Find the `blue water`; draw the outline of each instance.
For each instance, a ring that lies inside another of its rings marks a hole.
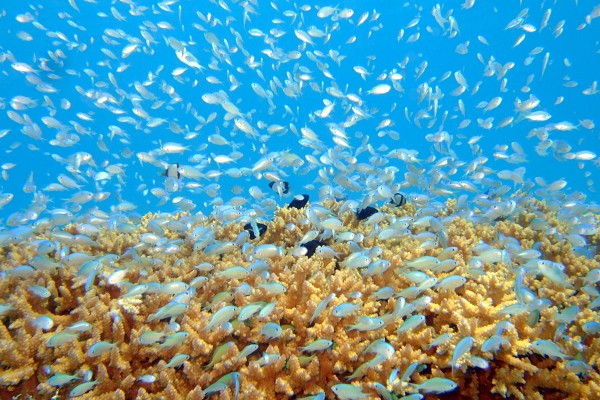
[[[306,154],[321,156],[324,152],[302,147],[291,128],[311,127],[327,148],[335,147],[326,123],[343,123],[350,114],[350,101],[329,95],[325,89],[334,85],[344,93],[355,93],[363,100],[362,109],[372,115],[345,129],[354,152],[365,137],[380,156],[398,148],[418,150],[421,161],[414,166],[430,171],[433,161],[426,158],[449,156],[436,151],[424,136],[444,130],[452,137],[452,155],[460,161],[457,173],[448,180],[470,180],[463,167],[479,156],[487,157],[487,175],[495,180],[498,170],[526,167],[526,180],[542,177],[547,183],[563,178],[567,181],[566,192],[579,191],[597,203],[598,161],[558,160],[550,149],[547,156],[536,155],[537,137],[527,138],[529,131],[566,120],[577,126],[582,119],[598,122],[599,96],[582,94],[597,78],[600,67],[598,19],[578,30],[594,7],[591,1],[531,2],[479,2],[470,9],[462,10],[458,1],[441,5],[442,15],[455,17],[460,32],[453,38],[437,24],[430,11],[436,2],[344,2],[337,5],[355,11],[349,19],[317,18],[317,8],[338,4],[317,2],[300,9],[301,3],[287,2],[259,3],[246,23],[240,3],[227,2],[230,12],[215,3],[190,1],[173,2],[168,13],[157,3],[137,3],[140,15],[131,15],[129,4],[77,1],[78,12],[65,2],[30,4],[6,1],[2,6],[0,50],[4,62],[0,64],[1,109],[0,130],[11,130],[1,140],[1,162],[17,164],[0,183],[0,192],[14,194],[14,199],[2,208],[0,221],[28,208],[34,197],[21,189],[32,171],[38,192],[57,180],[59,173],[73,176],[53,154],[65,159],[77,152],[90,152],[96,165],[79,169],[81,190],[111,192],[108,200],[83,204],[83,211],[96,207],[107,210],[124,200],[135,204],[139,213],[177,210],[170,200],[180,195],[196,203],[196,211],[211,212],[213,198],[202,188],[215,183],[221,187],[217,194],[225,201],[232,197],[234,185],[242,188],[241,196],[248,197],[248,188],[255,185],[272,194],[265,178],[255,174],[240,178],[199,179],[202,187],[177,191],[164,205],[146,190],[165,187],[161,169],[139,161],[135,154],[155,150],[163,143],[174,142],[191,147],[185,153],[156,156],[165,162],[192,165],[204,160],[203,172],[253,166],[263,155],[288,150],[304,160],[303,167],[270,169],[289,182],[293,193],[309,193],[316,198],[321,183],[315,181],[320,167],[307,169]],[[258,82],[267,90],[272,79],[294,79],[302,68],[322,90],[321,94],[310,88],[307,80],[296,98],[287,97],[279,87],[273,98],[276,109],[270,114],[267,100],[257,97],[250,85]],[[221,106],[204,103],[201,95],[224,90],[258,132],[261,141],[236,130]],[[580,127],[568,132],[550,131],[550,138],[555,144],[572,146],[570,151],[600,151],[598,130]],[[22,126],[7,117],[13,96],[26,96],[37,101],[37,106],[15,112],[28,116],[43,129],[42,141],[21,134]],[[422,119],[420,128],[414,123],[414,113],[427,109],[428,99],[419,103],[418,86],[425,83],[442,91],[436,122],[428,129],[429,119]],[[41,118],[49,115],[49,107],[43,106],[45,95],[56,105],[56,118],[80,139],[69,148],[51,145],[58,131],[43,124]],[[189,67],[178,82],[170,72],[184,65],[165,41],[169,36],[185,43],[205,69],[201,72]],[[514,99],[526,100],[531,93],[541,101],[536,110],[545,110],[553,116],[546,122],[517,121]],[[143,82],[156,98],[138,102],[150,116],[167,120],[153,129],[132,112],[132,97],[138,96],[133,82]],[[230,140],[243,155],[233,164],[219,165],[211,160],[212,155],[230,154],[231,148],[207,143],[208,135],[218,133]],[[522,145],[528,162],[512,164],[494,158],[495,146],[514,143]],[[394,69],[402,75],[402,93],[394,90],[379,96],[366,94],[375,84],[392,82],[376,78]],[[24,74],[11,67],[11,57],[40,71],[32,75],[55,87],[56,93],[41,93]],[[501,80],[494,76],[487,77],[478,56],[487,63],[493,57],[499,64],[515,63],[506,74],[506,92],[500,92]],[[113,113],[77,91],[105,91],[116,98],[122,114]],[[313,36],[314,45],[305,45],[294,35],[294,29],[308,30],[311,25],[331,34],[329,41]],[[118,165],[126,172],[120,183],[116,176],[106,183],[95,183],[92,176],[109,165]],[[77,190],[59,192],[42,191],[49,197],[48,209],[67,207],[77,212],[77,207],[63,201]],[[199,27],[214,34],[231,63],[216,58]],[[375,128],[384,118],[390,118],[400,140],[378,137]],[[529,10],[523,21],[538,30],[504,29],[527,6]],[[273,60],[263,52],[266,48],[287,53],[300,50],[300,59]],[[147,45],[139,29],[164,21],[174,29],[147,30],[156,42]],[[450,95],[458,86],[453,73],[460,70],[470,86],[460,97]],[[309,117],[323,106],[323,98],[337,103],[329,118]],[[326,78],[305,52],[317,53],[334,79]],[[476,106],[499,95],[504,99],[498,108],[485,112]],[[140,41],[138,49],[125,59],[120,56],[130,37]],[[238,34],[246,50],[262,67],[250,68],[233,32]],[[403,182],[407,166],[396,158],[388,162],[399,169],[395,183]],[[46,30],[16,20],[18,14],[30,13]],[[464,118],[457,109],[461,98],[471,124],[463,130],[457,127]],[[284,126],[288,132],[269,135],[259,124]],[[254,27],[270,35],[271,45],[247,32]],[[477,118],[495,117],[493,129],[478,128]],[[204,118],[216,112],[214,120],[201,128],[191,109]],[[359,64],[373,72],[363,80],[352,68]],[[108,137],[112,125],[127,131],[127,137]],[[540,30],[541,17],[548,8],[552,9],[547,28]],[[498,130],[495,126],[507,116],[515,116],[513,124]],[[478,135],[480,151],[475,155],[467,141]],[[468,54],[456,54],[457,45],[469,41]],[[71,121],[78,121],[88,134],[75,134]],[[106,29],[121,30],[125,38],[107,37]],[[65,56],[59,65],[48,53],[60,50]],[[524,61],[535,47],[543,48],[527,66]],[[28,32],[34,39],[27,42],[16,37],[20,31]],[[404,188],[410,193],[428,192],[425,186]],[[555,38],[555,26],[564,19],[564,32]],[[364,152],[355,161],[368,164],[371,154]],[[356,26],[359,16],[368,10],[369,16],[364,24]],[[230,74],[240,83],[238,89],[230,91]],[[108,73],[115,75],[121,95],[109,81]],[[97,143],[101,134],[109,152],[99,150]],[[327,55],[333,51],[344,57],[339,64]],[[546,52],[550,53],[548,65],[542,77],[542,63]],[[109,8],[113,7],[127,20],[117,21]],[[170,97],[161,87],[171,86],[178,95]],[[327,171],[331,178],[346,172],[333,168]],[[428,66],[419,78],[415,72],[424,61]],[[70,100],[70,109],[60,109],[61,98]],[[87,46],[86,50],[70,49],[69,42]],[[520,46],[512,47],[519,35],[527,34]],[[346,196],[360,198],[365,193],[345,191]],[[284,33],[280,38],[268,33],[273,27]],[[196,11],[210,17],[215,24],[201,20]],[[81,120],[76,113],[87,113],[94,121]],[[133,118],[138,125],[119,121],[119,117]],[[420,39],[407,44],[408,38],[419,31]],[[577,87],[565,87],[566,78],[578,83]],[[175,124],[185,133],[174,133],[168,126]],[[521,91],[532,74],[529,93]],[[207,83],[208,76],[216,77],[222,84]],[[187,141],[184,135],[197,130],[197,136]],[[419,22],[409,29],[407,24],[420,16]],[[110,50],[118,59],[111,59],[102,49]],[[122,72],[116,72],[121,63],[130,66]],[[43,58],[49,70],[39,70]],[[558,96],[564,96],[562,104],[554,105]],[[439,79],[448,71],[452,73],[445,81]],[[483,193],[489,188],[474,182]],[[166,102],[153,110],[154,101]],[[401,28],[405,31],[401,41],[397,40]],[[478,35],[486,39],[489,45],[479,42]],[[471,93],[479,81],[479,92]],[[380,17],[372,21],[375,9]],[[442,113],[449,113],[442,125]],[[281,204],[290,200],[275,198]],[[346,43],[354,35],[356,42]]]

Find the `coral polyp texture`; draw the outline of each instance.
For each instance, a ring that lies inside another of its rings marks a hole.
[[[593,399],[600,393],[600,377],[598,373],[600,296],[596,284],[600,278],[598,256],[598,215],[592,212],[575,223],[567,211],[538,202],[514,203],[506,215],[471,214],[455,200],[429,204],[385,205],[362,221],[346,202],[329,200],[299,209],[280,207],[261,233],[256,222],[225,222],[214,216],[179,214],[122,215],[55,226],[48,224],[2,231],[0,292],[5,293],[0,314],[0,394],[44,399],[68,395],[92,398],[296,398],[312,396],[316,398],[440,398]]]

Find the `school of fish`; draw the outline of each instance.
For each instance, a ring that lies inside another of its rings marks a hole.
[[[588,1],[510,2],[495,5],[473,0],[456,3],[421,2],[312,5],[286,1],[224,0],[155,2],[72,0],[57,5],[16,2],[0,6],[0,142],[2,146],[0,199],[0,396],[119,398],[187,398],[418,399],[452,393],[477,398],[536,398],[550,392],[558,398],[600,398],[600,208],[597,191],[600,139],[594,120],[600,105],[596,71],[600,69],[600,6]]]

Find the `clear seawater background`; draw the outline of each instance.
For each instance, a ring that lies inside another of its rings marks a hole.
[[[58,131],[44,126],[40,119],[48,114],[42,94],[5,60],[0,66],[0,96],[4,109],[0,111],[0,129],[11,129],[1,140],[0,162],[17,164],[0,183],[0,191],[16,195],[0,212],[0,221],[30,205],[34,195],[23,193],[22,187],[32,170],[38,191],[56,181],[58,175],[66,172],[65,165],[53,160],[52,153],[65,158],[81,150],[92,154],[99,172],[103,163],[121,164],[126,174],[122,185],[114,177],[100,188],[112,194],[105,202],[84,204],[83,211],[96,206],[106,211],[123,199],[136,204],[138,213],[176,210],[171,201],[159,207],[157,198],[140,190],[139,186],[162,187],[161,169],[140,162],[135,154],[159,148],[161,142],[177,142],[191,147],[190,151],[158,157],[168,162],[194,165],[188,158],[197,153],[209,160],[212,154],[229,154],[229,147],[212,145],[198,152],[210,134],[218,132],[238,145],[236,149],[245,155],[234,164],[218,165],[212,161],[204,170],[250,167],[263,156],[257,151],[264,145],[271,152],[288,150],[303,157],[313,151],[297,144],[300,137],[291,132],[271,135],[256,127],[258,121],[285,126],[311,127],[327,147],[334,147],[326,122],[342,123],[346,118],[341,99],[304,87],[299,98],[286,97],[280,89],[273,99],[277,109],[269,116],[267,100],[257,97],[250,85],[255,81],[267,89],[270,78],[277,77],[283,82],[301,66],[307,67],[315,82],[324,89],[333,84],[306,56],[305,51],[338,52],[344,58],[339,65],[329,57],[322,57],[341,92],[358,93],[374,116],[346,129],[355,150],[367,134],[373,147],[388,146],[383,155],[396,148],[417,149],[422,160],[434,153],[424,136],[442,129],[454,136],[451,147],[465,164],[476,158],[466,141],[480,135],[481,155],[489,159],[486,165],[496,171],[525,166],[527,180],[540,176],[548,183],[564,177],[568,183],[564,191],[581,191],[592,201],[598,202],[598,161],[558,161],[551,153],[542,157],[533,150],[540,140],[526,137],[530,129],[566,120],[575,125],[585,118],[599,124],[600,96],[581,93],[600,77],[600,20],[596,19],[582,30],[576,30],[596,4],[592,1],[477,1],[471,9],[461,10],[460,1],[441,3],[444,16],[452,9],[461,32],[450,39],[430,15],[435,2],[352,1],[303,3],[311,9],[301,12],[299,2],[274,1],[279,11],[263,0],[254,8],[259,12],[244,24],[241,5],[226,1],[231,13],[211,1],[171,1],[171,12],[163,11],[156,2],[138,2],[136,6],[148,6],[141,16],[129,15],[130,6],[122,2],[79,2],[75,11],[67,1],[38,2],[4,1],[0,6],[0,53],[11,53],[16,60],[36,67],[40,57],[49,59],[47,64],[60,79],[50,79],[44,71],[38,75],[58,90],[49,94],[58,109],[54,117],[67,126],[72,119],[90,130],[74,147],[59,147],[49,144]],[[88,90],[105,81],[108,93],[116,94],[107,76],[111,71],[123,91],[137,95],[132,83],[146,81],[162,67],[161,71],[147,89],[168,103],[171,98],[160,89],[162,81],[172,86],[183,101],[152,110],[152,101],[142,101],[142,108],[154,117],[176,123],[185,130],[193,131],[199,122],[187,111],[192,107],[205,118],[216,111],[216,119],[199,130],[199,135],[190,141],[168,129],[168,123],[150,129],[131,112],[132,102],[124,97],[119,107],[141,122],[141,128],[117,121],[117,115],[96,107],[94,102],[77,92],[75,86]],[[219,70],[187,70],[178,83],[170,71],[185,66],[166,43],[167,36],[190,43],[187,47],[205,68],[215,58],[196,23],[232,46],[236,46],[232,29],[240,34],[245,49],[263,64],[259,68],[266,80],[249,67],[241,51],[229,54],[232,65],[219,61]],[[263,143],[234,130],[232,122],[223,121],[223,108],[203,102],[200,96],[223,89],[243,113],[252,113],[251,122],[261,135],[271,136]],[[426,106],[427,100],[418,105],[417,85],[426,82],[444,93],[437,116],[448,110],[449,116],[441,129],[439,120],[432,128],[418,127],[404,116],[405,107],[413,114]],[[485,130],[477,126],[476,118],[494,117],[495,124],[514,113],[514,99],[526,100],[530,93],[541,100],[539,108],[553,115],[548,122],[521,121],[505,128]],[[39,106],[23,111],[43,128],[43,140],[37,141],[19,133],[21,126],[6,117],[12,97],[20,95],[36,99]],[[600,154],[599,129],[579,129],[567,132],[551,131],[551,140],[567,142],[575,151],[589,150]],[[286,52],[301,49],[302,58],[279,63],[262,52],[269,47],[261,38],[247,34],[252,27],[267,33],[273,28],[287,32],[272,45]],[[224,176],[215,181],[200,179],[202,185],[220,184],[219,196],[226,201],[235,195],[230,190],[235,184],[244,188],[242,195],[248,197],[247,189],[254,184],[269,192],[268,181],[254,176],[234,179]],[[462,96],[471,126],[458,131],[458,125],[463,119],[450,92],[458,86],[452,75],[442,83],[438,80],[446,71],[461,71],[470,87]],[[104,43],[105,29],[120,30],[143,41],[138,50],[125,59],[111,60],[100,49],[109,49],[119,58],[127,39],[114,39],[118,45]],[[379,97],[365,93],[379,82],[376,76],[395,69],[403,74],[403,94],[393,90]],[[316,181],[317,169],[306,172],[307,161],[300,169],[285,168],[293,193],[318,194],[304,187]],[[484,66],[477,58],[478,52],[486,62],[493,56],[500,64],[516,63],[507,74],[507,92],[500,93],[500,79],[483,76]],[[493,158],[494,146],[516,142],[524,148],[528,162],[513,165]],[[315,44],[304,47],[293,31],[313,25],[324,31],[339,23],[327,44],[320,38],[312,38]],[[512,46],[523,29],[504,29],[525,7],[529,9],[525,22],[537,27],[517,48]],[[184,196],[199,206],[196,210],[210,212],[212,199],[201,189],[185,189],[170,196]],[[317,18],[317,7],[335,6],[355,10],[351,19]],[[148,48],[139,32],[145,21],[170,23],[174,28],[150,32],[156,41]],[[375,128],[383,118],[391,118],[400,140],[377,137]],[[323,98],[337,103],[329,119],[310,121],[309,114],[323,108]],[[64,40],[47,36],[49,31],[62,32],[70,41],[88,45],[86,51],[70,50]],[[64,208],[63,199],[72,196],[72,191],[50,193],[48,208]],[[485,113],[475,105],[501,95],[504,99],[497,109]],[[17,21],[15,16],[29,12],[47,31]],[[364,11],[381,13],[379,19],[356,26],[356,21]],[[51,60],[47,52],[61,49],[67,56],[62,67]],[[107,138],[111,124],[126,130],[128,137]],[[389,164],[400,168],[395,181],[400,182],[407,167],[401,160],[391,159]],[[197,10],[224,23],[213,27],[199,18]],[[363,80],[352,68],[358,64],[374,71]],[[540,32],[539,25],[546,8],[553,10],[547,27]],[[544,47],[528,67],[523,63],[533,48]],[[240,83],[239,89],[229,92],[228,73],[232,73]],[[468,55],[456,54],[456,45],[470,41]],[[81,190],[97,191],[92,178],[87,177]],[[559,21],[565,20],[563,34],[555,38],[553,30]],[[416,69],[425,60],[429,65],[421,77],[416,80]],[[34,40],[24,41],[15,36],[20,30],[32,34]],[[545,52],[550,52],[549,64],[542,78],[542,62]],[[96,143],[101,134],[110,152],[100,151]],[[61,97],[69,100],[73,106],[67,111],[59,107]],[[521,92],[530,74],[534,74],[529,93]],[[83,121],[75,115],[81,111],[93,117],[93,122]],[[111,6],[127,19],[119,22],[111,14]],[[207,83],[206,76],[219,77],[223,85]],[[407,37],[420,31],[420,40],[407,44]],[[564,86],[566,76],[579,84],[572,88]],[[358,157],[358,162],[369,162],[367,151]],[[420,15],[417,26],[407,29],[408,23]],[[115,71],[121,63],[130,65],[124,72]],[[478,81],[483,82],[475,95],[470,92]],[[406,29],[402,41],[397,41],[399,29]],[[407,56],[410,60],[404,70],[399,65]],[[558,96],[564,96],[563,104],[553,105]],[[365,194],[359,192],[346,195],[359,199]],[[408,192],[425,192],[424,188],[412,187]],[[287,115],[283,105],[289,106],[295,115]],[[476,37],[483,36],[490,45],[482,44]],[[454,180],[465,180],[460,170]],[[345,43],[355,34],[356,43]],[[78,71],[78,76],[70,75],[67,70]],[[110,67],[97,65],[108,60]],[[234,18],[224,27],[227,16]],[[284,21],[274,26],[272,19]]]

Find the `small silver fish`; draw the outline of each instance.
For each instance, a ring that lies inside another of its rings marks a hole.
[[[470,351],[475,342],[475,338],[468,336],[459,341],[455,348],[453,353],[451,365],[452,365],[452,371],[454,375],[454,370],[457,365],[457,361],[465,354]]]
[[[56,386],[58,387],[66,385],[70,383],[75,380],[82,379],[76,375],[72,375],[60,373],[57,373],[48,379],[47,383],[52,386]]]
[[[383,327],[385,323],[382,319],[376,317],[372,318],[364,316],[361,316],[356,324],[348,326],[348,331],[356,330],[363,331],[370,331],[379,329]]]
[[[357,386],[349,384],[337,384],[331,387],[334,394],[341,400],[351,400],[367,398],[368,396]]]
[[[531,350],[541,355],[549,357],[554,357],[564,359],[572,358],[571,356],[564,354],[559,346],[555,343],[551,341],[539,339],[535,341],[530,345]]]
[[[181,366],[186,361],[191,357],[187,354],[175,354],[166,365],[166,368],[177,368]]]
[[[333,308],[332,315],[339,318],[347,317],[346,316],[350,315],[356,311],[360,306],[355,304],[347,303],[342,303]]]
[[[403,324],[399,327],[397,331],[398,333],[407,331],[415,328],[425,322],[425,316],[418,314],[412,316],[403,322]]]
[[[326,339],[319,339],[301,348],[302,353],[303,352],[308,352],[308,353],[327,350],[333,346],[333,341]]]
[[[267,322],[263,327],[260,332],[261,335],[266,337],[269,340],[279,338],[283,332],[281,326],[273,322]]]
[[[85,382],[75,387],[69,392],[69,396],[71,397],[75,397],[80,396],[88,392],[94,388],[98,383],[98,381],[94,380],[93,381]]]
[[[179,332],[172,334],[166,338],[164,342],[157,347],[161,348],[171,348],[178,345],[182,343],[189,337],[189,333],[184,331],[183,332]]]
[[[436,394],[445,393],[453,390],[457,388],[457,384],[453,381],[449,379],[445,378],[434,377],[423,382],[424,383],[414,385],[417,390],[426,393],[432,393]]]
[[[78,335],[75,333],[63,332],[59,332],[54,335],[49,339],[47,343],[47,347],[58,347],[77,339]]]
[[[109,352],[113,349],[116,348],[117,344],[115,343],[110,342],[106,341],[101,341],[92,345],[86,354],[89,357],[97,357],[101,355]]]

